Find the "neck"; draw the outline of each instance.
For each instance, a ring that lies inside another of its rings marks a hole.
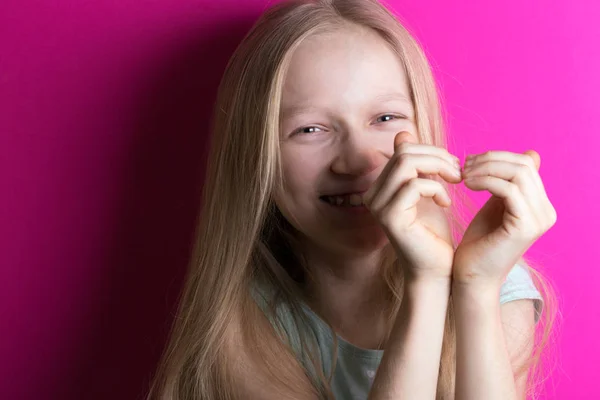
[[[380,348],[382,340],[385,334],[386,324],[384,311],[388,304],[388,289],[381,272],[382,250],[360,256],[346,256],[339,254],[333,254],[313,248],[308,251],[304,250],[310,270],[310,277],[307,281],[306,289],[312,307],[326,318],[339,336],[359,347],[372,349]]]

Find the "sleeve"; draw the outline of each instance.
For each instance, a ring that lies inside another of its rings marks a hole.
[[[536,287],[527,268],[517,264],[515,264],[507,276],[507,277],[500,290],[500,302],[501,304],[520,299],[531,299],[534,301],[535,313],[535,321],[537,322],[543,308],[543,299],[540,293]]]

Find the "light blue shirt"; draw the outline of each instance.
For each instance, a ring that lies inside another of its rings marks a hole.
[[[331,384],[332,392],[337,400],[359,400],[367,399],[372,382],[383,355],[384,350],[373,350],[360,348],[337,336],[338,344],[338,353],[336,366]],[[271,320],[275,327],[287,336],[298,358],[310,371],[311,367],[302,353],[300,342],[300,328],[307,335],[315,340],[318,345],[323,369],[325,376],[329,375],[332,365],[332,351],[334,343],[331,329],[323,320],[306,305],[302,303],[302,309],[306,316],[305,323],[300,326],[293,317],[290,308],[284,304],[278,304],[276,309],[277,321]],[[536,323],[543,304],[543,300],[526,269],[519,265],[514,265],[501,288],[499,299],[500,304],[519,299],[533,299],[536,311]],[[254,297],[260,307],[265,311],[271,291],[269,288],[255,286],[253,292]]]

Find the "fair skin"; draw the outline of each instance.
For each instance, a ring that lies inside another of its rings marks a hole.
[[[417,144],[415,113],[411,103],[406,76],[398,59],[384,41],[371,31],[353,28],[306,40],[295,52],[284,84],[280,141],[286,185],[285,192],[278,195],[277,203],[282,213],[301,234],[303,250],[315,278],[306,289],[315,300],[313,304],[332,324],[339,335],[359,347],[376,349],[386,329],[383,317],[375,312],[383,303],[384,284],[378,270],[382,247],[391,242],[405,266],[405,297],[395,322],[370,394],[369,399],[434,399],[436,388],[445,318],[451,288],[455,308],[457,336],[457,399],[523,399],[525,387],[523,380],[515,381],[513,373],[527,358],[530,348],[527,342],[534,326],[533,305],[528,299],[499,305],[498,296],[503,277],[540,233],[551,225],[548,215],[531,215],[531,208],[549,207],[543,200],[543,186],[535,173],[540,164],[536,154],[529,155],[490,153],[479,157],[462,171],[454,162],[455,157],[444,149]],[[442,186],[424,176],[432,173],[452,184],[483,174],[497,174],[497,170],[519,184],[531,185],[525,195],[515,196],[517,192],[512,186],[480,178],[465,183],[471,190],[488,190],[507,207],[506,218],[489,218],[490,210],[498,211],[498,202],[485,206],[473,221],[456,253],[452,248],[448,226],[441,210],[451,204]],[[368,212],[350,215],[319,199],[322,194],[342,193],[350,189],[362,189]],[[250,384],[247,389],[261,399],[269,399],[269,388]],[[534,232],[521,233],[523,221],[539,228]],[[508,217],[515,231],[509,232],[502,224]]]
[[[373,332],[363,332],[357,321],[368,321],[368,326],[378,326],[377,333],[383,335],[382,321],[371,321],[374,306],[381,303],[384,285],[378,272],[379,253],[389,240],[376,219],[369,214],[349,218],[331,212],[330,207],[319,199],[319,195],[330,192],[342,192],[347,185],[364,186],[365,190],[376,180],[393,153],[393,138],[398,131],[405,130],[415,132],[414,111],[408,96],[408,85],[396,56],[382,49],[382,44],[365,37],[359,47],[362,36],[355,34],[351,36],[335,35],[322,44],[317,37],[308,40],[297,49],[290,66],[283,90],[281,130],[281,147],[284,173],[288,184],[285,197],[278,204],[283,214],[306,238],[304,252],[316,277],[314,285],[308,289],[318,301],[321,310],[340,332],[342,337],[363,347],[370,347],[379,340],[373,337]],[[294,114],[293,109],[299,110],[307,105],[314,107]],[[302,127],[311,133],[291,133]],[[377,53],[371,46],[383,50]]]

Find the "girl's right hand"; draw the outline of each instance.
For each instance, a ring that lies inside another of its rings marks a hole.
[[[425,177],[430,174],[438,175],[445,180],[455,184],[462,181],[459,159],[443,148],[430,145],[418,144],[416,138],[406,130],[397,134],[394,140],[394,154],[370,189],[363,196],[363,203],[379,221],[404,265],[406,277],[417,279],[451,279],[454,250],[450,227],[444,211],[439,207],[449,207],[451,202],[448,192],[440,182]]]

